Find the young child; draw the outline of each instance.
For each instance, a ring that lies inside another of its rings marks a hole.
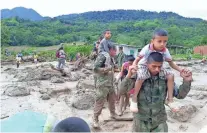
[[[141,51],[138,56],[133,63],[134,66],[137,66],[138,63],[137,81],[137,85],[135,87],[135,92],[134,92],[130,106],[130,110],[133,112],[138,112],[137,101],[137,96],[144,80],[150,77],[150,75],[146,66],[147,60],[148,55],[153,52],[158,52],[162,53],[164,60],[167,61],[172,68],[180,72],[185,69],[182,69],[178,66],[172,61],[172,58],[166,46],[168,39],[168,32],[162,29],[158,29],[154,31],[153,36],[151,42],[151,44],[146,45]],[[172,102],[173,104],[173,95],[174,81],[174,77],[173,73],[164,69],[165,70],[165,74],[164,76],[166,77],[167,81],[168,94],[167,101],[168,106],[173,110],[173,108],[171,105]]]
[[[99,47],[99,53],[104,52],[110,53],[109,52],[109,44],[111,43],[110,38],[111,40],[111,31],[109,30],[105,30],[103,34],[104,34],[104,37],[101,41]]]
[[[106,58],[105,65],[109,64],[107,63],[110,62],[111,59],[109,53],[109,45],[113,42],[110,41],[111,37],[111,31],[109,30],[105,30],[103,34],[104,34],[104,37],[101,41],[99,46],[98,53],[102,53]],[[109,66],[104,66],[107,67],[111,67]]]
[[[133,62],[135,59],[133,55],[129,55],[131,56],[128,56],[127,60],[128,60],[127,62],[123,63],[120,74],[120,77],[121,81],[125,78],[128,73],[129,68],[133,63]],[[130,93],[127,93],[123,95],[120,95],[119,104],[119,114],[120,116],[123,115],[123,114],[126,109],[127,105],[129,105],[129,101]]]

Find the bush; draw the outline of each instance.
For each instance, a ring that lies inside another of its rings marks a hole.
[[[39,59],[40,58],[42,58],[46,60],[47,61],[53,61],[57,59],[56,56],[56,51],[54,50],[50,50],[48,51],[42,51],[38,52]]]
[[[83,45],[75,46],[77,45],[73,46],[75,45],[71,46],[73,45],[68,45],[64,46],[64,51],[66,52],[68,59],[69,57],[72,61],[73,59],[76,55],[77,53],[81,53],[81,55],[89,56],[92,50],[93,46],[91,45]]]
[[[175,54],[177,55],[172,55],[174,60],[187,60],[187,59],[189,56],[189,54]],[[204,57],[199,54],[193,54],[191,55],[192,59],[201,59]]]

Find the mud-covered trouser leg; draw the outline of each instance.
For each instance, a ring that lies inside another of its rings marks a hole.
[[[114,90],[112,89],[114,88],[109,89],[111,90],[108,95],[108,107],[112,116],[113,115],[115,114],[115,105],[116,95]]]
[[[98,117],[101,113],[104,105],[105,100],[107,99],[108,101],[108,106],[111,114],[115,114],[115,93],[112,87],[97,87],[96,90],[96,97],[94,109],[94,117]]]
[[[60,69],[61,64],[61,60],[62,59],[58,58],[58,62],[57,69]]]
[[[101,113],[104,105],[104,103],[107,98],[107,96],[109,92],[109,88],[107,87],[103,87],[97,86],[96,89],[96,95],[94,109],[94,117],[98,117]]]
[[[95,100],[94,113],[94,117],[98,118],[98,117],[101,113],[106,99],[100,99],[96,101]]]
[[[60,70],[61,68],[62,70],[65,65],[65,59],[63,58],[60,59],[60,65],[61,63],[60,68]]]
[[[168,126],[166,122],[164,122],[155,127],[152,126],[152,123],[148,122],[150,121],[145,121],[139,120],[134,114],[133,125],[133,132],[168,132]]]

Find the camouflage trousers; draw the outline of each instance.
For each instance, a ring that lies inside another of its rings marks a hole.
[[[145,121],[139,120],[134,114],[133,125],[133,132],[168,132],[168,126],[166,122],[161,123],[157,126],[152,126],[155,124],[153,124],[149,121]]]
[[[94,109],[94,117],[98,117],[101,113],[105,102],[107,99],[108,103],[108,107],[109,109],[111,114],[115,114],[115,96],[116,98],[115,92],[113,87],[97,87],[96,90],[96,97]]]

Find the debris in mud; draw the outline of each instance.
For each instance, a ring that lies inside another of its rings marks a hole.
[[[2,116],[1,114],[1,119],[4,119],[9,117],[9,115],[7,115],[3,114]]]
[[[53,96],[60,95],[61,93],[66,94],[70,94],[71,90],[71,89],[67,87],[62,88],[56,87],[58,88],[53,88],[47,89],[47,93],[48,95]]]
[[[82,77],[78,74],[80,73],[75,72],[77,73],[73,73],[70,78],[70,81],[77,81]]]
[[[52,83],[64,83],[66,81],[62,78],[56,77],[52,77],[51,80]]]
[[[180,130],[182,131],[186,131],[188,128],[188,126],[185,126],[181,124],[179,127]]]
[[[200,86],[193,86],[192,89],[187,96],[197,100],[201,100],[207,98],[207,87],[203,86],[204,87]]]
[[[49,100],[50,98],[51,97],[47,94],[44,94],[39,97],[43,100]]]
[[[83,73],[87,75],[89,75],[93,74],[93,72],[88,70],[84,68],[80,71]]]
[[[47,91],[52,89],[50,88],[42,88],[39,90],[40,94],[43,94],[49,92]]]
[[[83,94],[76,95],[72,97],[72,107],[73,107],[80,110],[86,110],[94,106],[95,100],[94,95],[93,95],[89,93],[90,94],[85,93],[81,93]]]
[[[19,86],[21,85],[11,84],[13,85],[9,85],[5,86],[6,90],[5,88],[4,94],[10,96],[14,97],[17,96],[25,96],[30,95],[30,89],[27,87],[23,85]]]
[[[74,74],[79,77],[81,77],[78,79],[86,79],[87,75],[85,73],[81,72],[75,72]]]
[[[93,70],[94,66],[94,64],[93,66],[94,62],[90,62],[85,64],[85,68],[89,70]]]
[[[41,85],[40,81],[36,80],[32,80],[34,81],[27,81],[27,85],[30,86],[40,86]]]
[[[82,57],[80,58],[75,62],[73,67],[70,69],[73,71],[75,71],[84,67],[85,67],[86,62],[88,61],[87,57]]]
[[[7,68],[3,71],[8,71],[12,70],[12,68]]]
[[[192,116],[192,115],[196,113],[197,109],[194,105],[189,104],[185,104],[187,105],[182,106],[179,110],[178,112],[174,112],[170,111],[168,115],[172,118],[177,120],[181,122],[185,122],[189,120]]]
[[[47,69],[43,69],[45,70],[41,70],[41,73],[39,79],[42,80],[49,80],[53,77],[59,77],[60,78],[61,77],[61,73],[58,71]]]
[[[77,83],[77,88],[84,90],[85,89],[86,91],[86,89],[90,90],[94,90],[95,88],[94,80],[79,80],[78,85]]]

